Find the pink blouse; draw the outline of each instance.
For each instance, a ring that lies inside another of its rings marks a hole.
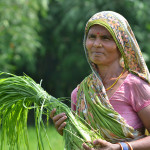
[[[150,85],[146,82],[138,77],[130,73],[129,73],[125,80],[124,81],[120,86],[109,100],[114,109],[125,119],[127,123],[135,129],[137,129],[143,127],[143,126],[142,122],[138,116],[137,112],[138,112],[147,106],[150,105]],[[72,103],[71,106],[72,110],[76,110],[76,106],[75,106],[77,99],[77,88],[75,88],[72,93],[71,96]]]

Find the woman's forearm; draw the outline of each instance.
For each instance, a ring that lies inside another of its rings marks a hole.
[[[134,150],[150,150],[150,136],[146,136],[148,137],[145,137],[141,139],[135,141],[129,142],[133,149]]]

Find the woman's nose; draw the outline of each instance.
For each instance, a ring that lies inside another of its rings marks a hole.
[[[101,41],[98,37],[96,40],[95,38],[94,45],[97,49],[97,47],[102,47]]]

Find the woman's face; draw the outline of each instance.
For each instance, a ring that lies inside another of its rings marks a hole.
[[[121,54],[118,49],[116,44],[112,36],[106,28],[102,26],[98,25],[93,25],[89,30],[86,41],[86,47],[88,51],[89,57],[90,60],[97,65],[108,65],[118,61],[118,64],[121,56]]]

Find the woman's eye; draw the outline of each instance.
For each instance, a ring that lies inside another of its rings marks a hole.
[[[97,37],[93,35],[91,35],[90,34],[89,39],[95,39]]]
[[[108,36],[102,36],[102,39],[106,40],[110,40],[110,37]]]

